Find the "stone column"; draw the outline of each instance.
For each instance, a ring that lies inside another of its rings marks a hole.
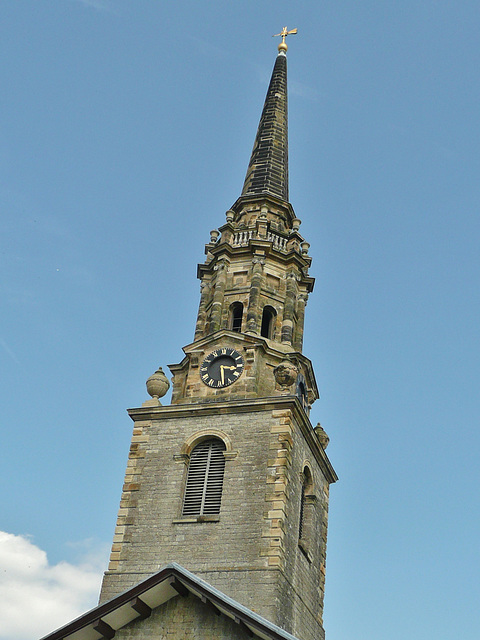
[[[259,325],[261,320],[260,315],[260,310],[259,306],[260,294],[263,282],[263,266],[266,262],[262,257],[254,256],[252,263],[252,273],[250,290],[248,303],[246,325],[246,333],[259,334]]]
[[[297,289],[297,277],[295,273],[290,272],[286,274],[286,296],[285,300],[281,336],[281,342],[292,345],[293,339],[295,304]]]
[[[307,294],[300,294],[297,299],[297,319],[295,331],[295,335],[294,346],[295,350],[301,352],[303,345],[304,322],[305,314],[305,309],[307,302]]]
[[[217,273],[214,290],[210,324],[210,333],[213,333],[221,329],[221,323],[225,288],[226,284],[227,270],[227,263],[223,261],[217,264],[214,269]]]
[[[204,335],[206,324],[206,308],[207,304],[210,294],[210,287],[208,282],[202,281],[200,285],[201,294],[197,319],[195,331],[194,340],[200,339]]]

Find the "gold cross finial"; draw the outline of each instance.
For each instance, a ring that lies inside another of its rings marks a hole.
[[[279,44],[278,49],[280,51],[284,51],[286,52],[288,48],[285,40],[288,35],[292,35],[297,34],[297,28],[293,29],[289,31],[287,27],[283,27],[282,31],[278,34],[274,34],[272,37],[282,36],[282,42]]]

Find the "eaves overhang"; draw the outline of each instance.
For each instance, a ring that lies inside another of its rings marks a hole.
[[[149,617],[152,611],[175,596],[186,597],[191,596],[199,598],[207,607],[212,608],[219,615],[226,615],[246,631],[248,635],[267,640],[299,640],[296,637],[270,622],[228,596],[176,563],[171,563],[145,580],[105,603],[97,606],[66,625],[42,638],[41,640],[101,640],[105,638],[114,638],[116,632],[131,622]]]

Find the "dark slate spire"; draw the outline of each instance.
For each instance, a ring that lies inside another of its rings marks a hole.
[[[279,45],[279,51],[273,70],[252,152],[241,196],[269,194],[288,202],[288,124],[287,101],[287,70],[286,45]]]

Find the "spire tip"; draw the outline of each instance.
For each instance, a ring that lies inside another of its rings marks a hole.
[[[275,35],[271,37],[275,37],[279,36],[282,37],[282,40],[278,46],[278,49],[279,53],[285,53],[288,49],[288,47],[286,43],[286,38],[288,35],[292,35],[297,34],[298,30],[297,28],[293,29],[289,31],[287,27],[283,27],[282,31],[278,34],[273,34]]]

